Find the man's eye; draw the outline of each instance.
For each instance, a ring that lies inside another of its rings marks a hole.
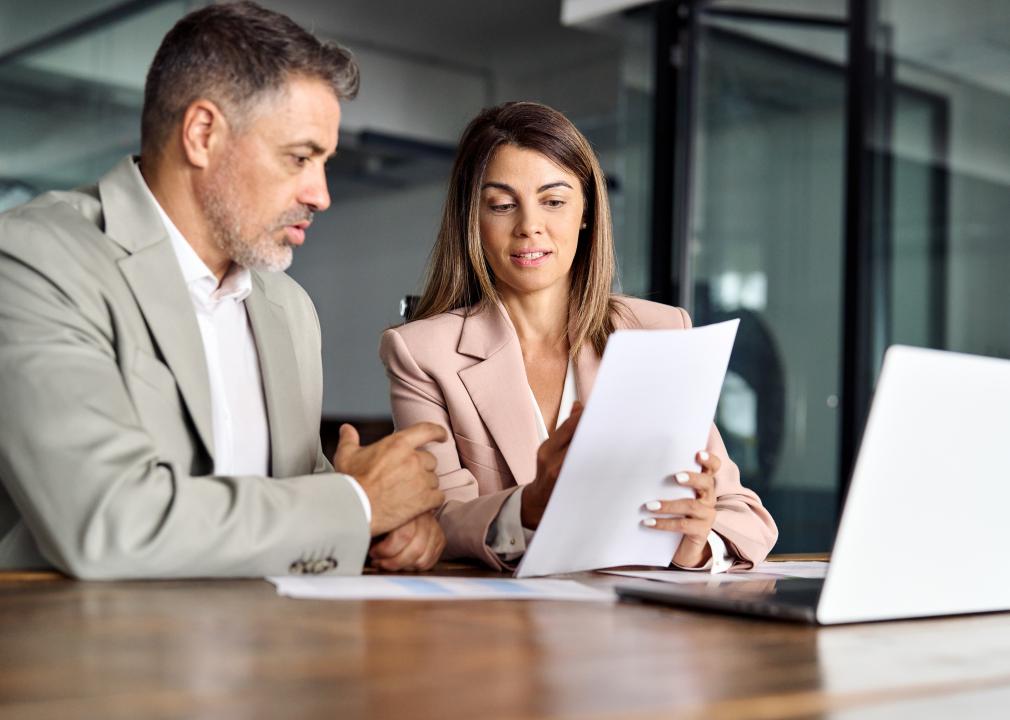
[[[293,155],[294,162],[301,167],[307,164],[310,159],[308,156],[300,155]]]

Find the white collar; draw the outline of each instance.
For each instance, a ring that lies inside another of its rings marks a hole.
[[[570,416],[574,402],[578,399],[576,386],[574,364],[569,357],[556,426],[560,426]],[[530,387],[530,396],[535,414],[538,437],[541,443],[547,440],[549,433],[544,419],[535,395]]]

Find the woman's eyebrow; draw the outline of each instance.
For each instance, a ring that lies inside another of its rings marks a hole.
[[[496,188],[515,194],[515,189],[506,183],[491,181],[483,184],[481,189]],[[555,187],[565,187],[569,189],[573,189],[571,185],[564,181],[557,181],[540,186],[537,191],[539,193]]]

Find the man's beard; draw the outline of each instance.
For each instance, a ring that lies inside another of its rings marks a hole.
[[[250,269],[274,272],[287,270],[293,259],[293,246],[281,235],[286,227],[305,221],[311,221],[313,213],[309,208],[301,206],[286,211],[272,223],[258,228],[247,228],[244,219],[252,215],[245,210],[231,188],[237,187],[238,179],[226,170],[221,170],[206,186],[200,198],[203,209],[207,217],[214,242],[237,265]]]

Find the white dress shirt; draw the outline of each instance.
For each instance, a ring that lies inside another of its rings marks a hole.
[[[488,545],[506,562],[514,562],[523,554],[533,535],[533,531],[521,526],[521,494],[524,486],[513,493],[503,505],[488,534]],[[707,538],[711,554],[710,559],[701,567],[683,569],[701,570],[716,573],[724,572],[731,567],[733,561],[722,538],[715,531],[710,531]],[[573,404],[577,399],[574,366],[569,358],[556,427],[561,425],[570,416]],[[530,387],[530,396],[537,424],[538,439],[541,444],[548,439],[549,434],[534,393]]]
[[[214,474],[222,476],[268,476],[270,464],[270,436],[258,353],[248,316],[245,301],[253,289],[250,270],[236,264],[232,265],[219,284],[215,275],[200,258],[160,205],[144,181],[136,163],[134,168],[161,218],[179,263],[194,309],[202,339],[211,396]],[[356,491],[367,521],[371,521],[371,508],[367,495],[354,479],[347,476]]]

